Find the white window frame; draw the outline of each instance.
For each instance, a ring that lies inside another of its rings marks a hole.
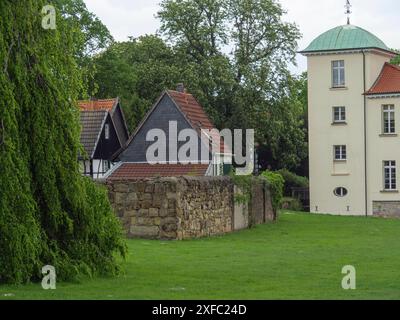
[[[342,106],[336,106],[334,107],[333,108],[333,123],[345,123],[346,121],[346,107]],[[339,119],[336,119],[336,115],[338,111]]]
[[[337,161],[347,161],[347,146],[345,145],[335,145],[333,148],[334,156],[334,160]],[[339,155],[339,157],[336,156]],[[338,153],[336,152],[339,151]]]
[[[383,105],[382,108],[382,130],[383,134],[395,134],[396,132],[395,108],[395,106],[393,105]],[[386,123],[387,121],[387,125],[386,127]]]
[[[384,190],[387,191],[396,191],[397,189],[397,176],[396,161],[392,160],[388,160],[390,161],[384,161],[383,164],[383,178]]]
[[[336,61],[332,61],[332,87],[334,88],[338,88],[345,87],[345,61],[343,60],[334,60]],[[337,72],[337,83],[335,83],[335,75]]]
[[[348,189],[344,187],[339,187],[334,190],[334,192],[335,196],[340,197],[342,198],[347,196],[348,194]],[[339,192],[336,191],[341,191]]]
[[[111,168],[111,162],[107,160],[102,160],[102,173],[103,175],[107,173]]]

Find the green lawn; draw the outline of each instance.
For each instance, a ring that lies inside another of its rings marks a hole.
[[[124,272],[119,277],[85,280],[80,283],[58,283],[56,291],[44,291],[39,284],[18,287],[10,286],[0,286],[0,299],[400,299],[400,220],[388,220],[286,213],[280,216],[279,223],[261,226],[254,229],[216,238],[178,242],[168,242],[137,240],[129,240],[129,255],[124,265]],[[347,292],[341,288],[342,275],[341,270],[344,265],[354,265],[357,270],[357,290]]]

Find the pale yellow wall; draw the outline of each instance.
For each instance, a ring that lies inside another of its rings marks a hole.
[[[310,183],[311,211],[319,213],[327,213],[345,215],[365,215],[365,184],[364,139],[364,61],[362,53],[352,53],[350,54],[336,54],[313,56],[308,57],[309,101]],[[370,53],[366,53],[365,61],[367,89],[374,83],[380,72],[385,61],[390,58]],[[346,89],[332,89],[332,76],[331,63],[335,60],[345,60]],[[332,125],[333,119],[333,106],[346,106],[346,125]],[[347,162],[334,162],[333,151],[333,145],[347,145]],[[349,193],[346,197],[340,198],[334,195],[334,189],[338,187],[344,187],[348,189]]]
[[[400,160],[400,140],[398,136],[382,136],[382,106],[388,104],[395,105],[396,134],[400,133],[400,105],[400,98],[379,98],[377,99],[368,99],[367,110],[368,135],[367,136],[368,146],[367,150],[368,158],[368,200],[369,205],[368,214],[373,215],[372,206],[373,201],[400,201],[400,194],[395,192],[393,193],[383,193],[382,191],[384,188],[383,181],[383,161],[396,161],[397,171],[399,176]],[[398,177],[397,185],[400,187]]]
[[[385,62],[389,62],[391,58],[389,56],[381,54],[375,53],[370,53],[368,52],[364,55],[366,55],[366,86],[367,90],[371,88],[377,79],[382,70],[383,66],[384,66]]]

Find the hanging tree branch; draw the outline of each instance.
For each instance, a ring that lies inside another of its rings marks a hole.
[[[0,146],[4,144],[5,138],[4,120],[2,119],[1,118],[0,129]]]
[[[7,56],[5,57],[4,68],[4,73],[8,75],[8,64],[9,60],[13,47],[15,43],[13,40],[8,50]]]

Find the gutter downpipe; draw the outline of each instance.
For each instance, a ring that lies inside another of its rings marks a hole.
[[[364,49],[362,52],[363,56],[363,83],[364,89],[363,93],[364,101],[364,152],[365,180],[365,214],[367,218],[368,216],[368,192],[367,161],[367,109],[367,98],[365,94],[366,90],[366,57]]]

